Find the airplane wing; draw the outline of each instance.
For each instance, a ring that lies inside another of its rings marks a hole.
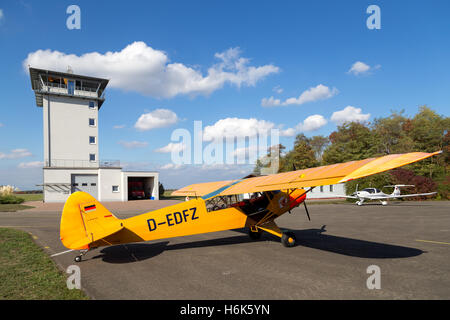
[[[264,176],[245,179],[204,183],[191,185],[175,191],[171,195],[184,195],[202,196],[205,200],[217,196],[259,192],[275,190],[311,187],[341,183],[382,172],[389,170],[422,160],[442,152],[442,151],[431,153],[416,152],[401,154],[395,154],[355,161],[288,172]]]
[[[436,194],[438,192],[432,192],[430,193],[413,194],[402,195],[394,196],[389,196],[389,198],[396,198],[411,197],[424,196]]]
[[[358,197],[349,195],[336,195],[333,197],[343,198],[358,199],[359,199]]]

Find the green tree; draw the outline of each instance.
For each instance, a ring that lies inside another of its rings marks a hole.
[[[253,169],[253,174],[258,175],[259,175],[263,174],[263,169],[266,169],[271,167],[272,165],[272,161],[276,163],[273,163],[274,168],[280,167],[281,165],[282,160],[283,156],[283,151],[286,147],[281,144],[280,144],[269,147],[266,155],[256,160],[254,171]]]
[[[439,115],[427,106],[421,106],[418,113],[412,118],[408,133],[414,143],[414,147],[415,151],[428,152],[443,150],[444,154],[439,155],[411,165],[411,167],[417,175],[427,176],[440,181],[444,180],[447,173],[446,167],[448,166],[448,162],[446,163],[447,154],[445,153],[448,142],[446,139],[446,135],[449,130],[450,124],[450,118]]]
[[[314,167],[320,165],[315,156],[315,153],[311,145],[311,140],[303,134],[297,135],[295,140],[293,149],[290,151],[281,159],[279,172],[285,172],[294,170],[294,167],[296,170]]]
[[[407,117],[403,116],[403,110],[399,112],[400,113],[393,111],[389,117],[383,118],[376,118],[372,125],[372,129],[375,139],[376,153],[381,155],[386,154],[406,153],[414,151],[414,142],[405,129],[410,126],[410,121]]]
[[[327,147],[323,153],[322,160],[323,164],[330,164],[339,163],[356,160],[360,160],[372,157],[376,154],[375,138],[370,129],[370,128],[363,124],[355,122],[349,122],[351,123],[346,123],[338,127],[337,131],[331,133],[329,137],[331,144]]]
[[[310,140],[310,145],[314,152],[316,160],[320,162],[321,162],[323,153],[325,149],[329,146],[330,142],[329,138],[324,136],[318,135],[320,136],[313,136]]]

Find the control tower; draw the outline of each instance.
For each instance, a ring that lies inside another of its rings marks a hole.
[[[45,202],[64,202],[70,194],[76,191],[85,191],[102,201],[124,201],[129,200],[128,188],[130,181],[134,187],[142,186],[146,198],[158,199],[158,172],[123,172],[118,160],[101,161],[99,156],[98,121],[99,111],[105,101],[105,88],[110,80],[75,74],[69,68],[66,73],[29,67],[32,88],[35,93],[36,105],[43,108],[44,181],[43,185]]]

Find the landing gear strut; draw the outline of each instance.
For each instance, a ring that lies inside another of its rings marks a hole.
[[[254,240],[259,240],[261,238],[261,234],[262,234],[261,230],[255,229],[257,230],[252,230],[252,228],[249,228],[248,230],[248,234],[251,239]]]

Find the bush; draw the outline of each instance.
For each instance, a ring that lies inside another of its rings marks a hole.
[[[16,197],[12,195],[6,195],[4,196],[0,196],[0,204],[20,204],[24,202],[24,199],[22,198]]]
[[[163,186],[163,185],[160,181],[159,183],[159,196],[162,197],[164,195],[165,189]]]
[[[395,184],[399,184],[414,185],[415,189],[412,193],[428,193],[437,191],[437,184],[430,178],[423,176],[417,175],[411,170],[400,168],[398,168],[391,171],[391,175],[395,178]],[[409,198],[409,200],[414,200],[414,198],[419,199],[427,199],[426,196],[419,197]]]

